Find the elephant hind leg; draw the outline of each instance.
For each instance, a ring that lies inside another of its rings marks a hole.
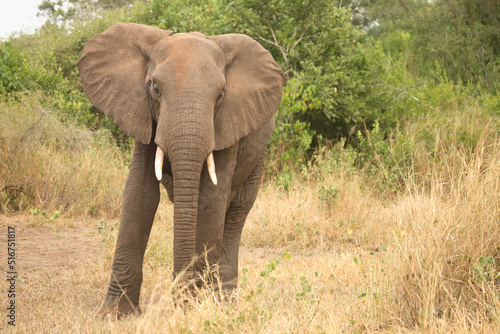
[[[238,264],[239,248],[242,230],[246,220],[247,216],[251,209],[254,203],[258,193],[264,168],[265,158],[265,152],[261,159],[249,176],[237,191],[227,210],[223,234],[222,247],[219,265],[219,272],[222,282],[222,287],[225,293],[230,293],[237,287],[238,281]]]

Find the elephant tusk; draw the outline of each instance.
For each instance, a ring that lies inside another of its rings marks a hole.
[[[210,153],[210,154],[207,159],[207,165],[210,177],[214,185],[217,185],[217,178],[215,168],[213,153]]]
[[[164,157],[164,153],[160,147],[158,145],[157,147],[155,159],[155,174],[158,181],[161,181],[162,177],[162,173]]]

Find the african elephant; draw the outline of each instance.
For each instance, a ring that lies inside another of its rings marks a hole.
[[[248,36],[240,34],[206,36],[200,33],[175,33],[145,25],[119,23],[95,37],[87,43],[77,64],[85,93],[93,105],[112,118],[125,133],[135,139],[135,147],[125,188],[119,229],[108,292],[99,315],[115,314],[120,315],[138,312],[144,254],[160,197],[159,180],[166,187],[169,199],[174,203],[173,278],[185,271],[182,282],[194,279],[203,271],[207,263],[218,267],[223,291],[229,293],[236,287],[238,278],[238,256],[241,233],[246,218],[255,200],[261,180],[267,145],[274,128],[274,115],[280,103],[286,78],[269,52]],[[206,252],[207,261],[198,259]]]

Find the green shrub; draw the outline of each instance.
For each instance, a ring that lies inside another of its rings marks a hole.
[[[80,57],[83,47],[87,41],[118,22],[136,22],[137,11],[142,11],[143,3],[137,3],[135,6],[100,12],[95,18],[83,17],[68,22],[69,26],[55,24],[49,21],[36,33],[12,41],[12,45],[23,50],[23,54],[26,59],[30,59],[30,66],[33,71],[38,71],[45,74],[45,80],[35,86],[47,93],[43,95],[45,107],[57,110],[63,120],[74,121],[92,130],[102,128],[110,130],[118,145],[129,147],[129,141],[127,137],[114,123],[110,118],[106,117],[94,107],[90,103],[83,92],[76,64]],[[22,75],[28,82],[32,82],[35,75]],[[22,89],[33,90],[33,85],[27,85]]]
[[[308,160],[315,133],[311,128],[309,124],[298,119],[303,114],[313,108],[313,105],[317,105],[319,102],[314,96],[314,86],[305,87],[295,78],[291,78],[285,87],[283,93],[282,103],[275,117],[276,121],[272,138],[268,146],[268,172],[279,172],[286,168],[303,165]]]
[[[255,0],[233,1],[206,0],[202,1],[152,0],[129,7],[108,11],[102,9],[97,16],[76,18],[61,25],[48,22],[34,35],[24,35],[0,46],[0,94],[4,98],[18,91],[44,91],[41,95],[43,107],[55,111],[60,121],[80,124],[91,130],[108,129],[118,145],[129,148],[131,142],[115,124],[92,106],[83,92],[76,66],[83,47],[88,40],[118,22],[138,22],[180,32],[198,31],[211,35],[233,32],[248,34],[270,51],[290,79],[283,92],[283,100],[276,116],[276,125],[270,144],[266,170],[272,179],[282,179],[285,188],[312,158],[314,151],[325,147],[325,142],[338,153],[341,147],[356,153],[353,165],[369,174],[382,192],[402,191],[401,176],[419,168],[412,159],[424,149],[434,155],[435,131],[429,125],[438,127],[473,105],[483,102],[485,114],[498,115],[498,96],[490,92],[478,101],[476,86],[450,82],[445,66],[436,61],[425,76],[414,76],[409,50],[413,47],[414,32],[397,25],[397,30],[385,32],[377,40],[351,23],[349,9],[327,0],[289,1],[272,0],[264,2]],[[475,134],[458,121],[452,131],[461,145],[471,145],[477,140]],[[415,137],[411,137],[401,129],[411,130]],[[422,148],[416,148],[417,141]]]
[[[10,93],[28,90],[34,90],[41,89],[47,91],[55,91],[63,85],[63,80],[56,75],[37,65],[35,61],[27,56],[23,49],[15,46],[9,42],[0,45],[0,94],[4,96]]]
[[[375,47],[371,38],[359,28],[352,25],[350,21],[350,11],[344,8],[339,8],[334,2],[322,0],[296,1],[286,2],[275,0],[265,2],[253,0],[232,2],[216,1],[189,2],[153,0],[145,8],[144,14],[139,18],[142,22],[178,32],[183,31],[200,31],[208,35],[221,34],[231,32],[248,34],[268,49],[290,78],[290,82],[284,92],[283,109],[292,109],[284,112],[288,129],[282,129],[291,134],[290,128],[300,123],[301,128],[309,124],[312,133],[322,134],[325,138],[336,139],[348,135],[352,127],[372,123],[390,108],[386,99],[380,97],[380,77],[386,77],[389,59],[380,47]],[[279,128],[284,123],[277,122]]]

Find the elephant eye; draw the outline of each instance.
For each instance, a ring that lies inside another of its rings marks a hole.
[[[221,101],[223,98],[225,93],[225,89],[223,89],[218,96],[216,100],[217,103],[221,102]]]
[[[160,90],[159,90],[157,85],[155,84],[153,84],[153,89],[156,94],[161,95],[161,94]]]

